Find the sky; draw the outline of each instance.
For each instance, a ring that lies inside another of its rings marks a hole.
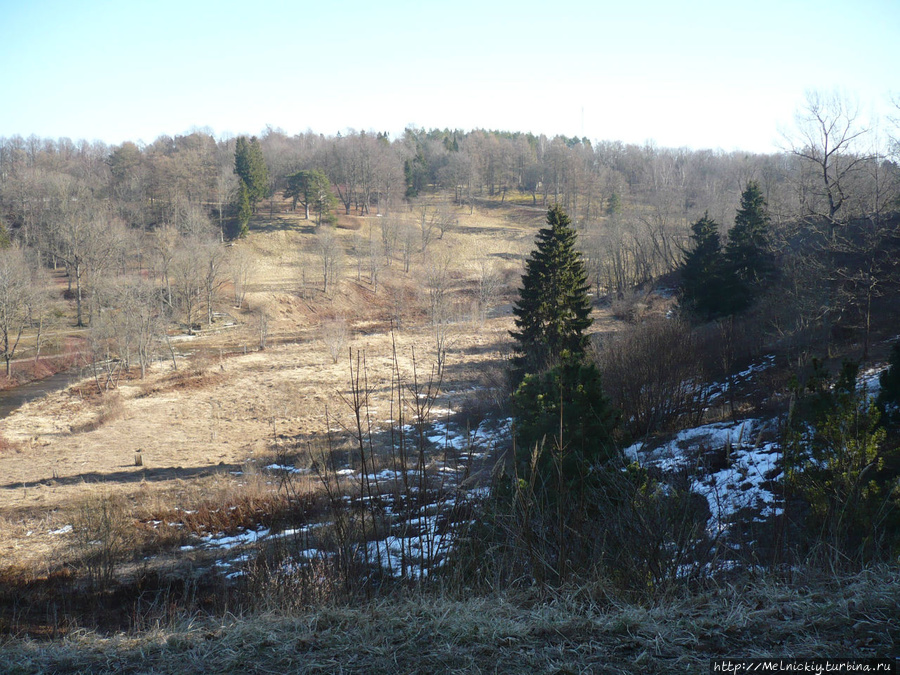
[[[838,92],[859,102],[862,115],[877,114],[884,123],[890,97],[900,95],[900,0],[761,0],[757,2],[670,0],[556,0],[552,2],[352,0],[234,2],[230,0],[0,0],[0,136],[66,137],[117,144],[127,140],[149,143],[161,135],[178,135],[200,128],[221,136],[261,133],[268,125],[294,135],[309,130],[329,135],[350,129],[400,133],[407,127],[510,130],[675,147],[773,152],[783,145],[807,91]]]

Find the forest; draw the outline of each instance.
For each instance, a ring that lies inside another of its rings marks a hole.
[[[372,131],[293,135],[270,127],[257,136],[217,138],[205,130],[116,146],[65,139],[0,138],[0,416],[0,668],[10,672],[322,672],[418,672],[424,657],[446,672],[697,672],[718,656],[893,658],[900,595],[900,116],[878,129],[845,97],[811,92],[773,155],[674,148],[504,131],[407,128],[398,138]]]

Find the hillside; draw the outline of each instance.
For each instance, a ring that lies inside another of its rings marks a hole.
[[[746,330],[725,369],[702,350],[675,354],[686,370],[672,374],[680,385],[689,380],[690,415],[677,409],[667,423],[646,434],[637,433],[637,408],[619,436],[625,455],[675,491],[687,484],[706,506],[690,535],[693,552],[701,530],[720,528],[710,555],[688,559],[657,552],[662,570],[620,573],[614,568],[546,585],[510,574],[541,568],[520,558],[554,542],[507,543],[502,537],[529,536],[485,495],[511,463],[507,372],[513,304],[523,264],[546,211],[504,197],[461,207],[415,253],[374,267],[364,243],[381,237],[384,216],[340,216],[333,231],[338,271],[330,283],[322,231],[285,207],[253,219],[250,234],[229,247],[232,255],[247,256],[249,276],[219,285],[213,323],[174,329],[147,372],[110,370],[85,367],[73,385],[25,404],[2,421],[0,457],[0,626],[5,634],[0,664],[11,672],[201,672],[267,672],[288,668],[303,672],[418,672],[425,657],[441,672],[664,672],[701,670],[715,656],[887,655],[900,636],[892,611],[897,602],[896,568],[876,566],[864,571],[774,565],[764,538],[783,529],[783,506],[773,494],[780,479],[779,433],[796,346]],[[672,315],[672,293],[650,288],[593,302],[595,348],[613,385],[609,346]],[[879,369],[890,344],[880,333],[871,350]],[[484,512],[502,523],[490,536],[476,529]],[[422,224],[430,211],[407,213],[405,223]],[[67,318],[74,318],[74,301],[59,296]],[[650,369],[659,375],[665,352],[657,351]],[[741,529],[758,519],[762,532]],[[638,341],[622,343],[639,356]]]

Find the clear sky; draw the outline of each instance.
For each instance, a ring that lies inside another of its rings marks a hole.
[[[151,142],[161,134],[175,135],[203,126],[218,135],[261,132],[268,124],[292,134],[310,129],[329,135],[350,128],[399,133],[407,126],[518,130],[639,143],[652,140],[660,146],[768,151],[776,149],[780,129],[789,127],[807,89],[841,90],[857,99],[865,112],[885,109],[889,94],[900,94],[900,0],[703,0],[599,0],[410,2],[403,0],[244,1],[218,0],[0,0],[0,136],[31,135],[120,142],[127,140]]]

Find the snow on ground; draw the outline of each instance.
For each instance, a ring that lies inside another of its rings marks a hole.
[[[274,463],[263,468],[271,472],[279,472],[295,474],[303,474],[310,473],[310,469],[302,469],[292,466]]]
[[[758,438],[766,425],[757,419],[749,419],[734,423],[715,423],[680,431],[670,440],[658,446],[653,446],[640,442],[625,449],[625,457],[646,467],[656,468],[664,473],[688,472],[692,477],[691,491],[706,497],[710,509],[709,530],[724,532],[736,514],[745,509],[754,509],[757,520],[780,514],[782,510],[777,496],[766,486],[773,480],[779,478],[781,471],[778,465],[781,450],[776,443],[761,443]],[[726,466],[716,470],[704,468],[705,453],[721,450]]]
[[[860,391],[865,391],[871,399],[875,399],[879,394],[881,389],[880,382],[880,375],[887,369],[887,365],[872,367],[862,371],[858,374],[857,386]]]
[[[435,410],[446,419],[427,424],[425,436],[437,451],[445,453],[449,450],[459,452],[459,457],[434,457],[430,460],[441,477],[441,491],[444,495],[437,494],[430,503],[412,508],[396,502],[392,493],[373,495],[362,500],[365,504],[378,499],[380,510],[390,522],[390,534],[385,538],[360,544],[357,553],[359,558],[377,566],[393,576],[405,575],[412,578],[427,576],[430,569],[442,565],[452,545],[455,527],[445,516],[459,501],[484,499],[489,493],[488,487],[476,488],[463,493],[454,490],[457,481],[468,475],[473,461],[485,457],[493,449],[509,441],[512,419],[482,425],[473,430],[465,430],[449,419],[450,410]],[[229,536],[211,534],[197,539],[195,543],[181,547],[181,551],[206,550],[228,552],[280,538],[308,536],[313,530],[329,525],[324,522],[309,524],[275,533],[264,527]],[[334,472],[338,477],[357,482],[367,481],[377,486],[404,479],[404,471],[388,468],[367,475],[353,468],[343,468]],[[248,553],[228,555],[214,563],[216,567],[235,570],[225,575],[232,580],[244,574],[239,566],[251,559]],[[312,560],[327,557],[330,553],[314,548],[308,548],[293,556],[293,566],[307,564]],[[274,473],[300,474],[310,472],[290,465],[274,463],[263,468]],[[416,468],[406,471],[407,476],[420,476],[420,471]],[[418,489],[411,486],[409,494],[418,494]],[[343,498],[349,504],[354,500],[348,495]],[[409,425],[404,430],[411,433],[415,430]]]
[[[365,552],[368,560],[386,570],[393,576],[398,577],[403,575],[415,579],[428,575],[429,568],[441,565],[452,544],[452,535],[448,532],[438,532],[438,516],[427,516],[409,520],[404,524],[405,528],[414,529],[419,533],[408,536],[389,536],[384,539],[368,542]]]
[[[783,511],[774,493],[762,485],[782,471],[775,465],[780,456],[779,448],[773,442],[758,448],[740,448],[736,450],[730,466],[709,475],[694,479],[692,486],[693,491],[706,497],[710,508],[709,526],[724,532],[731,518],[740,511],[749,508],[759,513],[754,519],[760,522],[771,516],[780,515]]]
[[[744,370],[737,373],[730,378],[730,382],[715,382],[705,386],[702,391],[708,396],[709,402],[713,402],[728,392],[731,385],[740,385],[749,383],[755,375],[768,369],[775,365],[775,355],[768,355],[763,357],[760,361],[753,363]]]
[[[460,451],[475,448],[479,450],[477,456],[482,457],[499,445],[509,441],[512,419],[508,418],[500,421],[496,426],[481,425],[472,430],[461,428],[455,424],[448,422],[438,422],[431,424],[431,430],[425,435],[428,441],[442,448],[448,448]]]

